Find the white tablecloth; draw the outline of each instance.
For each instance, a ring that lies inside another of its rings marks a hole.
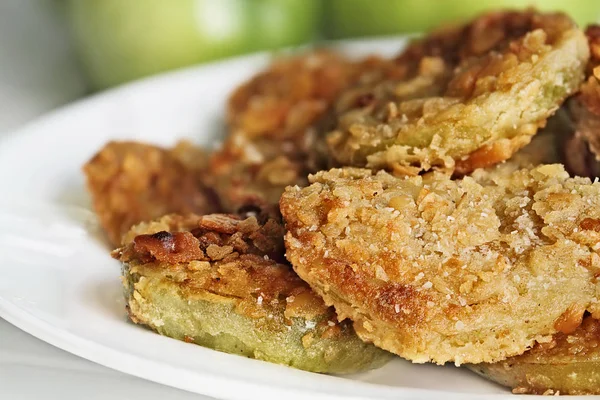
[[[62,1],[54,0],[1,0],[0,5],[0,134],[13,130],[27,121],[45,112],[82,96],[85,92],[83,82],[72,54],[63,23],[55,7]],[[135,399],[154,400],[200,400],[208,398],[160,385],[120,373],[85,360],[53,347],[14,327],[0,318],[0,399],[29,400],[115,400]]]

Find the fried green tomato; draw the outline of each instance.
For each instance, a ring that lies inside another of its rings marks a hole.
[[[556,394],[579,395],[600,394],[600,321],[589,316],[584,319],[583,324],[570,334],[560,333],[554,336],[550,342],[537,344],[525,354],[492,364],[480,364],[466,366],[471,370],[495,382],[512,388],[514,393],[523,394]]]
[[[229,98],[227,110],[229,133],[222,147],[210,157],[211,174],[207,178],[217,193],[225,212],[235,212],[250,206],[275,206],[287,185],[306,185],[308,174],[320,170],[326,161],[323,140],[317,133],[327,130],[321,127],[327,122],[331,106],[341,91],[360,79],[376,79],[370,76],[372,70],[376,74],[382,74],[384,61],[374,57],[355,62],[331,51],[317,50],[303,54],[276,59],[270,66],[236,89]]]
[[[265,217],[259,222],[256,217],[241,218],[221,213],[202,217],[170,215],[153,222],[139,224],[124,239],[131,240],[127,245],[113,252],[113,256],[123,262],[123,281],[129,316],[134,323],[145,325],[160,334],[221,351],[322,373],[350,373],[382,366],[391,357],[388,353],[360,340],[348,321],[339,322],[336,314],[293,271],[283,258],[283,226],[274,219]]]
[[[462,174],[503,161],[523,147],[569,95],[575,92],[582,81],[589,52],[585,36],[565,14],[542,14],[534,11],[514,12],[508,11],[483,15],[466,25],[439,30],[412,44],[394,62],[405,67],[404,77],[384,81],[374,85],[360,85],[343,92],[337,103],[337,128],[326,134],[330,157],[340,166],[365,166],[376,169],[384,168],[402,175],[415,175],[424,170],[435,168],[455,171]]]
[[[586,310],[600,317],[598,303],[600,264],[600,183],[592,184],[588,178],[570,178],[561,165],[554,164],[519,170],[506,176],[469,177],[454,181],[440,171],[415,177],[395,177],[386,172],[353,168],[335,169],[310,176],[312,184],[307,188],[288,187],[279,204],[286,223],[286,255],[296,271],[340,316],[352,319],[357,335],[414,362],[463,363],[494,362],[522,354],[537,342],[549,341],[556,332],[566,332],[579,325]]]

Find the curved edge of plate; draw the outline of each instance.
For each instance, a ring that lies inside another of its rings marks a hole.
[[[94,343],[64,330],[58,330],[23,310],[0,298],[0,317],[25,332],[45,342],[75,355],[120,372],[133,376],[190,392],[221,399],[240,400],[247,400],[249,393],[260,393],[262,398],[266,400],[274,399],[303,400],[309,397],[314,400],[357,400],[412,399],[416,400],[436,398],[443,395],[446,400],[481,400],[492,399],[496,400],[514,398],[515,395],[451,393],[435,390],[427,390],[411,388],[393,388],[365,382],[350,382],[355,385],[370,387],[368,395],[359,394],[351,396],[326,392],[307,387],[292,392],[289,387],[279,385],[275,382],[268,386],[253,383],[246,380],[237,380],[233,386],[230,378],[216,374],[198,373],[164,364],[132,354],[119,352],[109,347]]]

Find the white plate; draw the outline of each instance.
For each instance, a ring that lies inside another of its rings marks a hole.
[[[121,291],[119,264],[110,258],[90,206],[80,168],[108,139],[136,139],[168,145],[185,136],[210,147],[222,134],[222,117],[226,96],[239,83],[264,66],[268,59],[266,55],[258,55],[173,73],[143,81],[87,99],[51,114],[0,141],[0,316],[42,340],[80,356],[123,372],[190,391],[221,398],[245,400],[249,398],[274,399],[430,399],[442,396],[447,399],[484,398],[514,398],[508,391],[454,366],[414,365],[399,359],[378,370],[349,377],[338,377],[315,374],[211,350],[163,337],[127,322]],[[356,53],[371,51],[394,53],[400,48],[401,40],[343,43],[343,49]]]

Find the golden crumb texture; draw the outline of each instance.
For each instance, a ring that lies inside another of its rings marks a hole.
[[[554,164],[519,170],[507,175],[480,172],[478,176],[454,180],[439,172],[413,177],[398,178],[386,173],[354,168],[334,169],[311,176],[311,184],[308,188],[289,187],[279,203],[288,231],[285,238],[287,256],[297,273],[330,305],[334,305],[340,318],[351,318],[360,337],[415,362],[462,363],[493,362],[521,354],[537,342],[549,341],[556,332],[572,332],[580,323],[586,310],[599,318],[597,277],[600,271],[600,185],[585,178],[570,178],[561,165]]]
[[[589,51],[584,33],[564,14],[543,14],[531,10],[523,12],[505,11],[485,14],[466,25],[438,30],[413,43],[395,60],[397,76],[371,84],[355,86],[342,93],[336,105],[337,117],[336,127],[327,134],[328,153],[341,166],[356,166],[390,170],[400,174],[415,174],[432,168],[455,171],[464,174],[505,160],[530,141],[532,137],[568,96],[576,91],[583,79]]]
[[[137,225],[124,237],[131,242],[114,252],[119,260],[134,265],[133,269],[156,270],[175,277],[185,291],[198,296],[216,294],[239,300],[241,311],[254,312],[266,314],[273,305],[279,307],[287,304],[271,301],[294,296],[305,301],[290,302],[290,314],[294,308],[300,314],[319,315],[328,311],[321,299],[293,272],[283,257],[283,226],[274,219],[269,218],[260,222],[254,217],[242,218],[234,215],[220,214],[197,216],[168,215],[155,221]],[[257,302],[259,295],[264,300]]]
[[[180,142],[175,147],[168,149],[153,145],[138,142],[120,141],[113,141],[108,143],[84,165],[83,170],[86,176],[88,192],[91,196],[94,209],[111,243],[115,246],[121,245],[121,237],[135,224],[157,218],[169,213],[210,213],[219,208],[216,201],[201,179],[208,158],[203,150],[186,142]]]
[[[580,88],[580,92],[567,101],[565,108],[572,122],[572,128],[565,131],[562,136],[561,150],[562,160],[566,168],[572,175],[587,176],[592,179],[600,175],[600,25],[591,25],[585,30],[590,51],[590,59],[586,68],[586,78]]]

